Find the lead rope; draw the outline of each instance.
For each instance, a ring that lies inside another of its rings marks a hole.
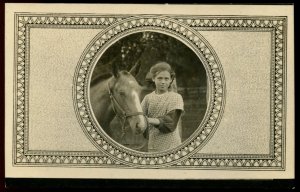
[[[109,83],[107,83],[108,90],[110,98],[112,104],[112,108],[114,112],[118,118],[123,120],[123,122],[121,132],[121,139],[122,141],[125,134],[125,129],[126,117],[126,113],[119,107],[122,112],[123,112],[124,118],[122,117],[118,114],[116,109],[114,103],[115,98],[114,98],[110,89]]]
[[[126,113],[122,108],[118,102],[114,97],[110,89],[109,83],[107,83],[108,90],[112,104],[112,107],[114,112],[119,119],[122,119],[123,123],[122,122],[122,127],[121,131],[122,131],[121,135],[121,139],[122,141],[126,133],[126,128],[125,128],[127,117],[138,115],[142,115],[144,116],[147,123],[147,128],[148,126],[148,120],[146,116],[145,116],[143,112],[138,112],[126,114]],[[115,104],[117,105],[119,109],[122,113],[123,116],[120,116],[117,112],[116,107],[115,109]]]
[[[125,135],[126,134],[125,129],[126,118],[122,118],[125,120],[123,120],[122,131],[121,135],[121,139],[122,141]]]

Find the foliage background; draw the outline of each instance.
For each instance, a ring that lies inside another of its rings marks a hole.
[[[150,82],[146,81],[146,76],[151,66],[159,61],[164,61],[170,64],[175,71],[176,75],[177,91],[182,95],[184,102],[185,113],[182,119],[182,128],[181,135],[183,141],[189,137],[199,126],[205,114],[207,106],[207,78],[205,69],[202,63],[195,53],[190,48],[180,41],[173,37],[161,33],[146,31],[132,34],[122,38],[107,49],[100,58],[96,65],[92,75],[92,82],[98,78],[104,77],[111,73],[112,66],[113,64],[118,65],[120,69],[128,70],[138,62],[142,64],[139,72],[136,76],[137,81],[144,87],[145,91],[142,97],[146,94],[151,92],[154,88]],[[127,134],[125,139],[120,137],[121,130],[118,130],[119,125],[117,120],[115,120],[111,123],[111,127],[116,131],[111,137],[124,145],[135,148],[132,145],[138,145],[143,142],[143,138]]]

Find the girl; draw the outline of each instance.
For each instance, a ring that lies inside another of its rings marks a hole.
[[[155,91],[145,96],[141,104],[144,112],[148,119],[149,126],[144,133],[144,136],[149,139],[148,142],[148,152],[156,152],[170,149],[175,147],[181,144],[181,140],[178,125],[179,120],[182,113],[184,109],[183,106],[183,100],[181,95],[177,93],[170,91],[171,85],[175,77],[175,74],[168,63],[164,62],[160,62],[151,67],[150,72],[152,76],[152,80],[155,84]]]

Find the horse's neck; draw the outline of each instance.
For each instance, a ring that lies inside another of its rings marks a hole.
[[[97,84],[92,86],[90,90],[91,100],[91,104],[96,118],[99,123],[103,129],[107,129],[109,128],[109,124],[112,120],[114,117],[114,113],[111,106],[111,103],[108,91],[107,82],[108,84],[109,79],[107,79]]]

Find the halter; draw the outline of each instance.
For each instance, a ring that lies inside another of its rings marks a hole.
[[[107,83],[108,88],[108,92],[111,100],[113,110],[117,117],[118,117],[123,120],[122,131],[122,135],[121,137],[122,139],[125,134],[125,124],[128,117],[136,116],[141,115],[142,115],[146,118],[145,119],[148,127],[148,123],[147,118],[144,114],[143,112],[131,112],[129,113],[124,110],[112,93],[111,89],[110,88],[109,83]],[[120,115],[116,109],[120,109],[118,110],[122,112],[121,113]]]

